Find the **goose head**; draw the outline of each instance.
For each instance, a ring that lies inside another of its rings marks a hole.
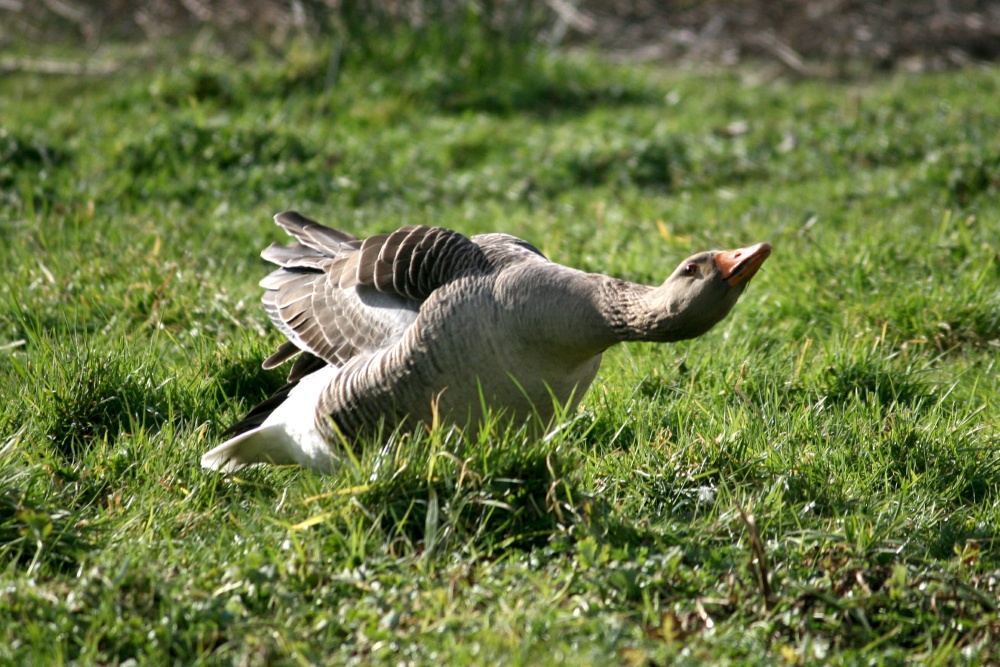
[[[771,246],[767,243],[759,243],[751,246],[734,250],[701,252],[684,260],[662,285],[649,293],[647,302],[649,327],[642,339],[657,341],[676,341],[700,336],[726,317],[751,280],[771,253]]]

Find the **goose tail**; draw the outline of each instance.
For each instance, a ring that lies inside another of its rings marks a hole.
[[[202,456],[200,465],[204,468],[226,473],[233,473],[251,465],[268,463],[277,465],[298,464],[304,453],[296,451],[299,447],[290,438],[283,424],[271,424],[262,426],[240,434],[216,447]]]
[[[339,369],[328,366],[301,379],[288,393],[286,398],[274,408],[261,425],[238,434],[204,454],[201,459],[201,467],[226,473],[232,473],[254,464],[296,464],[326,473],[333,472],[338,463],[325,438],[316,426],[316,412],[322,391],[335,376]]]

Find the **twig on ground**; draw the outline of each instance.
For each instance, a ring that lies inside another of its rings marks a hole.
[[[120,68],[120,64],[113,62],[93,63],[73,61],[27,58],[2,58],[0,62],[0,74],[5,74],[17,72],[25,72],[37,74],[64,75],[86,75],[103,76],[113,74]]]
[[[778,61],[791,71],[801,76],[809,76],[816,73],[805,61],[789,44],[782,40],[772,31],[766,30],[753,40],[777,58]]]
[[[570,27],[585,35],[589,35],[593,33],[596,27],[596,23],[593,17],[580,11],[575,5],[573,0],[547,0],[547,4],[557,17],[555,23],[545,39],[546,44],[551,47],[558,46],[565,37]]]
[[[580,11],[571,0],[546,0],[546,4],[557,14],[561,23],[578,31],[585,34],[591,34],[596,28],[596,20],[588,14]]]
[[[770,567],[766,552],[753,514],[747,513],[741,506],[737,505],[741,517],[749,532],[751,550],[754,556],[751,565],[757,577],[766,610],[770,612],[774,605],[774,600],[770,585]]]

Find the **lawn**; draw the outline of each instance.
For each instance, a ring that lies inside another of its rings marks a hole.
[[[198,52],[137,63],[107,77],[4,76],[0,81],[0,613],[0,664],[806,664],[994,663],[1000,660],[1000,105],[1000,68],[991,65],[938,74],[887,74],[855,81],[787,80],[751,66],[716,72],[607,64],[591,57],[529,53],[495,64],[424,57],[387,66],[334,62],[323,49],[303,47],[236,60]],[[690,252],[770,241],[774,252],[728,319],[700,339],[673,345],[630,345],[611,350],[589,395],[554,434],[539,442],[498,421],[472,441],[446,429],[399,435],[393,454],[359,441],[355,461],[334,477],[272,466],[225,476],[201,470],[198,460],[227,427],[284,380],[259,365],[281,339],[260,308],[261,248],[284,237],[270,217],[290,208],[360,236],[408,224],[439,224],[470,234],[498,230],[524,237],[557,262],[656,285]]]

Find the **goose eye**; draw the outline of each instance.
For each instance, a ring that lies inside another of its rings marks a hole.
[[[695,263],[690,263],[685,266],[682,271],[683,275],[688,276],[693,276],[697,273],[698,269],[698,265]]]

